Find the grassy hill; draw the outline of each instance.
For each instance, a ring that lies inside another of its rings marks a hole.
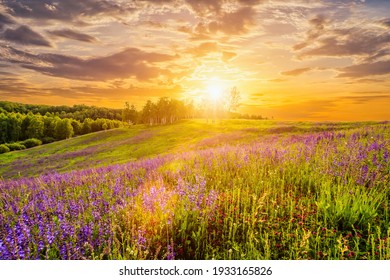
[[[172,125],[162,126],[153,126],[137,125],[132,127],[99,132],[64,140],[26,150],[13,152],[0,155],[0,177],[5,178],[28,177],[55,171],[60,173],[68,171],[128,162],[143,158],[183,151],[203,149],[219,145],[249,142],[268,135],[281,135],[293,133],[318,132],[323,131],[349,129],[361,126],[363,123],[327,123],[281,122],[258,120],[221,120],[214,123],[203,120],[185,120]],[[366,123],[372,125],[376,123]]]
[[[166,126],[137,126],[92,134],[0,156],[1,174],[7,180],[0,180],[0,259],[281,259],[390,259],[390,188],[390,125],[386,123],[310,123],[259,121],[224,120],[214,124],[201,120],[189,120]]]

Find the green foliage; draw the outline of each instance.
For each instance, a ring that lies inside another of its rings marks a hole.
[[[131,105],[131,107],[127,101],[125,104],[125,107],[122,112],[122,121],[127,123],[130,124],[135,124],[138,122],[139,114],[136,109],[134,105]]]
[[[61,119],[63,120],[59,120],[56,124],[55,131],[55,135],[54,133],[55,138],[61,140],[66,139],[72,137],[74,133],[72,124],[70,119]]]
[[[56,141],[56,139],[52,137],[43,137],[42,139],[42,143],[45,144],[51,143]]]
[[[81,105],[75,105],[71,107],[67,106],[56,106],[40,105],[24,104],[5,101],[0,101],[0,112],[2,110],[6,112],[12,112],[24,114],[28,114],[28,113],[44,115],[53,117],[57,116],[61,118],[71,118],[83,122],[85,118],[89,118],[93,119],[102,118],[113,120],[121,120],[121,109],[110,109],[101,107]]]
[[[42,145],[42,141],[38,139],[34,138],[30,138],[30,139],[25,140],[19,143],[25,146],[27,148],[31,148],[37,146]]]
[[[140,122],[144,124],[152,125],[161,124],[171,124],[179,120],[190,117],[193,109],[193,103],[185,104],[184,102],[174,99],[170,99],[165,97],[161,97],[155,104],[150,99],[146,102],[141,112],[139,112],[140,118]]]
[[[9,147],[3,144],[1,144],[0,147],[0,154],[6,153],[10,151]]]
[[[26,146],[22,145],[24,144],[16,143],[8,143],[10,144],[5,144],[10,150],[11,151],[22,150],[26,149]]]
[[[78,215],[72,216],[63,215],[62,222],[75,228],[64,236],[68,246],[80,246],[74,252],[91,259],[164,259],[173,257],[177,259],[295,259],[338,259],[390,259],[389,170],[388,166],[390,130],[389,123],[341,123],[337,124],[289,123],[231,120],[212,125],[200,120],[179,122],[171,126],[147,126],[141,125],[82,136],[29,150],[1,156],[0,171],[4,178],[37,175],[51,171],[61,172],[75,170],[69,173],[32,179],[30,184],[20,179],[19,189],[6,189],[4,197],[12,197],[19,208],[30,205],[32,217],[36,217],[36,207],[28,200],[35,197],[30,185],[36,185],[36,192],[46,192],[65,205],[57,211],[68,211],[77,202]],[[89,240],[98,240],[99,229],[106,229],[109,233],[97,242],[78,244],[80,225],[87,225],[91,233]],[[57,238],[40,257],[45,258],[60,258],[59,246],[65,242]],[[47,204],[46,218],[60,231],[59,222],[51,202]],[[17,222],[20,216],[6,213],[5,217]],[[36,244],[33,230],[30,244]],[[87,168],[101,165],[111,165],[95,169]],[[105,226],[98,227],[103,221]]]
[[[44,123],[43,119],[41,115],[33,115],[30,119],[29,125],[28,125],[26,133],[26,137],[31,138],[42,138],[44,134]]]

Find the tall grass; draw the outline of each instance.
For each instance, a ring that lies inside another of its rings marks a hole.
[[[347,131],[326,131],[317,133],[270,135],[257,138],[254,142],[220,146],[102,168],[41,176],[36,178],[1,181],[0,189],[0,259],[390,259],[390,226],[389,211],[390,189],[390,166],[389,162],[390,126],[384,125],[363,127]]]

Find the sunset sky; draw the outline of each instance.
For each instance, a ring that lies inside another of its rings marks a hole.
[[[280,120],[390,120],[390,0],[151,0],[140,1],[54,0],[1,0],[0,5],[0,99],[25,103],[60,105],[83,104],[119,108],[127,101],[141,109],[146,100],[164,96],[198,102],[204,96],[210,94],[210,88],[229,89],[235,85],[241,93],[240,112],[262,115]]]

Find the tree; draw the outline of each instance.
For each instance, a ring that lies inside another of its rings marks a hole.
[[[59,121],[58,121],[55,128],[55,138],[61,140],[66,139],[72,137],[74,133],[73,128],[71,124],[71,120],[69,119],[63,119]]]
[[[45,114],[44,119],[44,136],[47,137],[55,137],[55,130],[57,122],[61,120],[60,118],[56,116],[54,117],[50,116],[50,114]]]
[[[154,123],[155,111],[155,105],[152,101],[148,100],[144,106],[142,112],[142,122],[146,124],[153,125]]]
[[[125,107],[122,112],[122,121],[125,122],[129,124],[136,124],[138,120],[138,113],[135,106],[132,103],[131,107],[128,102],[125,102]]]
[[[21,127],[24,117],[22,114],[18,113],[10,113],[8,117],[8,126],[9,130],[8,133],[9,133],[8,137],[8,141],[11,142],[16,142],[20,140],[22,135]]]
[[[81,125],[80,121],[73,119],[72,118],[71,124],[73,128],[74,134],[75,135],[80,135],[82,131],[82,123]]]
[[[1,114],[0,117],[0,143],[7,143],[8,141],[8,118],[6,114]]]
[[[228,102],[228,113],[231,113],[237,110],[237,109],[240,105],[240,93],[236,87],[233,87],[230,92]]]
[[[92,130],[92,126],[93,120],[89,118],[86,118],[83,123],[82,128],[82,134],[87,134],[91,132]]]
[[[38,115],[34,115],[30,118],[30,122],[27,128],[26,137],[27,138],[35,138],[40,139],[43,137],[44,133],[44,122],[41,115],[39,113]]]

